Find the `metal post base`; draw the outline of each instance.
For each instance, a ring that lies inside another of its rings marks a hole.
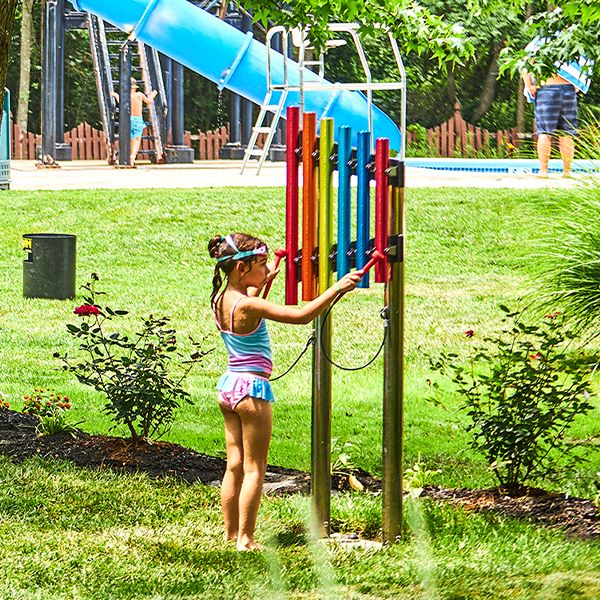
[[[194,157],[194,149],[187,146],[174,145],[172,146],[165,146],[164,150],[165,152],[165,162],[169,164],[174,164],[193,163]]]
[[[55,159],[58,161],[72,161],[72,148],[70,144],[62,143],[55,143]]]
[[[269,160],[273,162],[281,162],[286,160],[286,147],[282,145],[271,145],[268,156]]]
[[[242,160],[244,156],[245,147],[243,147],[239,144],[232,143],[230,144],[225,144],[220,150],[219,154],[219,158],[225,160]]]

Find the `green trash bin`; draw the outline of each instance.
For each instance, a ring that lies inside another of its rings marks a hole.
[[[75,297],[76,251],[76,236],[67,234],[38,233],[23,235],[23,248],[27,254],[23,264],[23,296],[29,298],[39,298],[66,299]]]
[[[4,101],[4,105],[0,127],[0,189],[9,189],[10,185],[10,104],[10,93],[8,89],[5,89]]]

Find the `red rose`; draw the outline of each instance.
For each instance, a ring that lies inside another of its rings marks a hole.
[[[78,315],[84,316],[88,316],[93,314],[96,315],[100,312],[97,306],[85,304],[75,308],[74,313]]]
[[[539,351],[534,354],[531,354],[530,357],[531,360],[540,360],[543,358],[541,353]]]

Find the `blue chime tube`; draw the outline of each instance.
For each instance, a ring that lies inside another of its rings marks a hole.
[[[371,174],[369,170],[370,152],[370,133],[367,131],[359,131],[357,139],[357,218],[356,268],[360,269],[368,262],[369,258],[367,253],[370,249],[370,184]],[[365,273],[357,287],[364,288],[369,288],[369,274]]]
[[[350,271],[351,225],[351,168],[350,161],[352,157],[352,153],[351,136],[352,132],[350,126],[340,126],[338,132],[338,220],[337,243],[337,278],[339,279]]]

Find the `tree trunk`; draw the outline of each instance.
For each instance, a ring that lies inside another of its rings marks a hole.
[[[492,54],[487,73],[484,81],[479,103],[473,114],[473,122],[477,122],[490,108],[495,98],[498,74],[498,59],[500,52],[504,45],[504,39],[495,43],[492,49]]]
[[[448,84],[448,97],[452,106],[456,105],[457,99],[456,86],[456,82],[454,72],[454,63],[450,63],[448,67],[448,74],[447,78]]]
[[[22,131],[27,131],[30,88],[31,54],[32,31],[33,21],[33,8],[34,0],[22,0],[23,12],[21,26],[20,65],[19,90],[17,109],[17,123]]]
[[[525,130],[525,104],[524,87],[524,83],[522,79],[520,79],[518,85],[517,97],[516,102],[516,125],[518,133],[523,133]]]
[[[4,92],[9,55],[11,46],[12,34],[15,21],[15,14],[18,0],[3,0],[0,3],[0,107],[3,106]]]
[[[526,99],[524,95],[524,83],[522,78],[519,73],[519,80],[516,103],[516,125],[518,133],[523,133],[525,130],[525,113]],[[530,2],[526,7],[525,19],[528,19],[532,14],[533,9]]]

